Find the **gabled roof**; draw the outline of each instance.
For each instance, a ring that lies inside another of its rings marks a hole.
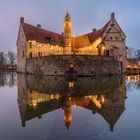
[[[75,48],[80,48],[91,45],[91,44],[99,38],[103,36],[103,34],[108,26],[111,20],[109,20],[104,26],[104,27],[100,29],[90,33],[75,37],[74,36],[74,40]]]
[[[87,35],[87,34],[79,36],[73,38],[74,42],[74,48],[78,49],[83,47],[88,46],[91,44]]]
[[[92,43],[98,39],[98,38],[103,36],[104,33],[111,21],[110,19],[103,27],[103,28],[100,29],[95,31],[96,32],[92,32],[88,34],[89,39],[91,43]]]
[[[63,46],[64,41],[63,36],[57,33],[52,32],[41,28],[39,27],[34,26],[26,23],[22,23],[22,25],[26,38],[26,40],[33,40],[37,41],[41,43],[49,43],[55,45],[59,45]]]

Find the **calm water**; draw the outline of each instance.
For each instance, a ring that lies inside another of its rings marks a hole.
[[[19,74],[13,73],[0,73],[0,140],[140,140],[140,76],[118,77],[120,76],[110,77],[76,77],[46,77],[44,76],[40,77],[29,75],[27,76]]]

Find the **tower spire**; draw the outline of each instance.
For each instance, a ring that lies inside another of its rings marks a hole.
[[[64,36],[65,42],[64,40],[65,44],[64,48],[65,46],[64,50],[64,53],[69,53],[67,54],[71,53],[71,41],[72,27],[71,18],[68,12],[68,9],[64,19]]]

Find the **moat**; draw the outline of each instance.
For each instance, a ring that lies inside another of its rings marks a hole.
[[[130,76],[105,76],[83,77],[48,76],[26,75],[23,74],[9,73],[4,72],[0,74],[0,125],[0,139],[5,140],[75,140],[133,140],[140,140],[140,134],[139,132],[140,128],[140,113],[139,109],[140,103],[140,75]]]

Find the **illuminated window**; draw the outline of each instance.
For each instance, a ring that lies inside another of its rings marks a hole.
[[[53,48],[52,44],[51,46],[50,46],[52,50]]]
[[[73,88],[74,86],[74,82],[69,82],[69,88]]]

